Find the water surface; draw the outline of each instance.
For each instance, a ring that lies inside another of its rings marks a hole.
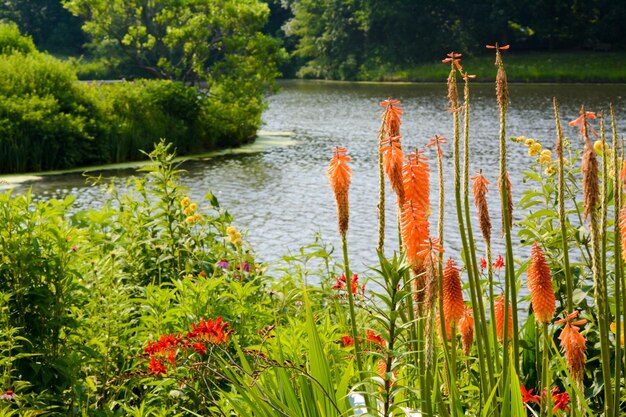
[[[326,241],[339,247],[334,201],[326,178],[326,168],[334,146],[339,145],[348,148],[353,173],[350,200],[351,213],[349,231],[350,253],[354,270],[361,272],[376,261],[378,176],[376,139],[380,121],[379,100],[391,97],[402,101],[404,110],[402,132],[404,149],[423,148],[436,133],[450,139],[444,150],[446,209],[445,241],[447,253],[457,257],[460,249],[452,189],[452,116],[447,110],[445,84],[396,84],[281,81],[281,92],[268,98],[269,105],[263,116],[263,130],[291,132],[292,136],[265,139],[251,149],[188,162],[184,167],[188,172],[182,179],[193,198],[199,200],[211,189],[222,203],[235,217],[235,225],[248,230],[248,236],[260,260],[271,261],[314,240],[316,233],[320,233]],[[583,103],[589,111],[606,111],[611,100],[616,108],[621,133],[626,129],[626,85],[541,85],[511,85],[507,135],[532,137],[540,140],[550,149],[555,139],[552,96],[559,98],[562,118],[566,121],[574,119]],[[498,201],[494,186],[498,170],[498,117],[492,84],[476,84],[472,90],[471,115],[471,172],[481,169],[492,184],[489,203],[492,213],[497,213]],[[69,193],[78,194],[77,207],[99,207],[104,197],[100,188],[87,186],[79,174],[44,177],[41,181],[26,182],[19,187],[32,186],[34,194],[42,198],[61,197]],[[514,201],[518,201],[526,186],[521,183],[521,173],[530,161],[526,146],[510,143],[508,162],[512,180]],[[388,192],[387,253],[398,247],[393,196]],[[437,196],[436,169],[433,163],[431,194],[433,214],[430,230],[436,231]],[[576,129],[565,126],[566,134],[576,142],[578,137]],[[500,220],[494,215],[494,238],[500,236]],[[123,176],[132,175],[131,170],[104,173]],[[495,255],[501,252],[501,241],[495,238]],[[435,152],[429,149],[426,154],[434,162]]]

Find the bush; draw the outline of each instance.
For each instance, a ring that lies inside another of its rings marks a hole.
[[[66,168],[89,162],[93,140],[100,135],[97,123],[97,109],[81,85],[77,84],[75,75],[69,66],[45,54],[32,53],[25,56],[20,54],[7,55],[0,62],[0,162],[3,172],[16,172],[45,170]]]
[[[20,37],[16,27],[4,24],[0,29],[0,46],[3,38],[29,43],[32,47],[27,56],[16,52],[20,48],[7,46],[4,50],[11,52],[0,63],[0,172],[18,172],[63,169],[89,165],[145,159],[140,149],[151,149],[156,138],[166,138],[174,144],[180,154],[196,153],[229,146],[237,146],[253,138],[260,123],[263,100],[249,97],[261,94],[243,81],[237,82],[227,78],[213,87],[210,95],[199,88],[168,80],[145,80],[115,83],[79,83],[73,67],[48,55],[35,51],[30,38]]]
[[[0,54],[20,53],[25,54],[36,52],[36,48],[32,39],[30,36],[24,36],[20,34],[19,29],[16,24],[11,22],[9,23],[0,23]]]

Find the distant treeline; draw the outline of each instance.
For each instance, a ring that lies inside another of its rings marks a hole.
[[[287,70],[304,77],[343,79],[353,79],[364,73],[381,68],[407,67],[445,56],[445,52],[454,50],[468,54],[482,54],[485,45],[496,42],[513,44],[515,51],[532,51],[589,50],[610,51],[626,49],[626,1],[604,0],[417,0],[268,0],[272,10],[268,30],[276,36],[284,38],[286,47],[292,54],[293,58]]]
[[[626,49],[626,2],[611,0],[475,0],[264,0],[272,10],[264,31],[282,40],[292,58],[281,67],[285,76],[295,76],[340,79],[354,79],[367,72],[382,68],[407,67],[440,57],[444,51],[461,51],[467,54],[479,54],[486,43],[500,42],[514,44],[515,51],[543,51],[578,50],[613,51]],[[88,53],[83,46],[89,39],[81,30],[84,21],[79,17],[74,16],[63,7],[63,0],[6,0],[0,3],[0,19],[16,21],[22,32],[31,35],[38,48],[54,53],[74,55]],[[129,7],[136,7],[140,2],[128,0]]]

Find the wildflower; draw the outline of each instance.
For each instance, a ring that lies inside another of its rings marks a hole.
[[[221,260],[216,263],[216,267],[223,269],[227,269],[229,268],[229,264],[228,262],[224,260]]]
[[[529,139],[525,139],[524,143],[525,145],[530,147],[531,146],[534,144],[535,144],[535,140],[531,138],[527,138]]]
[[[453,259],[449,258],[443,271],[442,288],[443,315],[446,322],[450,322],[451,325],[455,325],[463,317],[465,310],[465,304],[464,304],[459,271]]]
[[[467,356],[469,356],[471,347],[474,337],[474,323],[472,314],[472,310],[469,308],[465,308],[464,315],[460,320],[458,324],[460,334],[464,353]]]
[[[535,142],[529,147],[528,151],[528,155],[531,156],[537,156],[540,154],[542,147],[541,143],[537,142]]]
[[[380,345],[381,347],[385,347],[385,342],[383,338],[379,335],[375,333],[371,330],[367,330],[366,335],[366,340],[369,342]]]
[[[336,281],[335,285],[333,285],[332,289],[341,290],[345,290],[346,288],[346,279],[345,274],[342,274],[341,277],[335,277]],[[358,274],[354,274],[350,281],[351,290],[353,295],[356,295],[359,288],[358,278]]]
[[[384,118],[385,132],[386,137],[400,136],[401,115],[403,114],[403,110],[400,106],[401,102],[397,100],[390,98],[381,102],[380,101],[380,106],[385,107],[382,117]]]
[[[242,237],[238,237],[233,239],[232,238],[232,242],[234,246],[238,247],[242,246],[243,242],[241,238]]]
[[[383,156],[383,165],[392,189],[396,193],[400,207],[404,204],[404,183],[403,174],[404,154],[401,147],[400,136],[391,136],[381,141],[379,151]]]
[[[474,202],[477,209],[480,227],[484,239],[489,245],[491,238],[491,229],[492,227],[487,204],[486,194],[488,190],[487,185],[491,184],[482,174],[482,169],[478,174],[470,179],[474,182],[473,186]]]
[[[351,170],[347,163],[350,159],[346,154],[347,150],[345,148],[335,147],[331,161],[327,170],[327,173],[331,188],[334,194],[337,208],[338,218],[338,227],[340,235],[344,236],[347,232],[349,219],[349,209],[348,192],[350,184],[350,178]]]
[[[544,173],[549,176],[554,174],[556,173],[556,169],[554,165],[550,165],[545,169]]]
[[[460,63],[460,62],[462,55],[454,52],[452,52],[447,54],[447,58],[446,58],[441,61],[444,63],[451,62],[461,73],[462,71],[462,67]]]
[[[480,265],[481,269],[485,269],[487,266],[487,262],[485,258],[483,257],[481,257],[480,260]]]
[[[599,202],[599,170],[597,158],[590,141],[586,136],[582,159],[581,168],[582,172],[583,198],[584,206],[584,220],[596,208]]]
[[[436,134],[434,138],[432,138],[430,142],[425,146],[429,147],[436,146],[437,152],[440,157],[442,156],[441,144],[446,144],[446,138],[440,136]]]
[[[193,217],[194,217],[196,222],[199,222],[203,220],[203,216],[199,213],[195,213]]]
[[[505,266],[504,260],[502,256],[503,255],[498,255],[495,262],[494,261],[493,266],[494,268],[499,270],[501,268]]]
[[[495,311],[494,311],[496,326],[496,332],[498,341],[502,342],[504,339],[505,316],[504,295],[500,295],[497,299],[495,305]],[[509,302],[507,316],[508,314],[507,333],[507,339],[511,339],[513,325],[512,314],[513,314],[511,305]]]
[[[531,248],[531,261],[527,271],[528,281],[528,285],[531,295],[531,301],[536,321],[540,323],[550,323],[554,315],[556,308],[556,301],[551,279],[549,266],[546,261],[545,256],[536,241]]]
[[[192,347],[198,354],[202,355],[208,351],[208,349],[201,341],[197,342],[192,344]]]
[[[624,324],[622,321],[620,324],[620,344],[623,345],[625,344],[624,325]],[[615,322],[612,322],[610,325],[610,329],[615,335],[616,333],[617,327]]]
[[[539,160],[540,164],[544,165],[548,165],[552,163],[552,159],[551,158],[552,154],[550,150],[546,149],[542,151],[541,151]]]
[[[451,62],[451,69],[447,80],[448,94],[448,98],[451,111],[456,111],[458,103],[458,94],[456,82],[456,77],[455,66],[459,71],[463,71],[460,62],[461,54],[457,54],[453,52],[447,54],[447,57],[441,62]]]
[[[196,220],[195,216],[189,216],[185,219],[185,223],[189,225],[195,224]]]
[[[570,400],[568,392],[559,393],[558,387],[555,387],[552,392],[552,398],[554,405],[552,411],[553,415],[556,411],[561,410],[566,411],[564,412],[569,413],[569,406],[568,404]]]
[[[229,335],[232,331],[226,331],[230,324],[228,323],[222,323],[222,317],[220,316],[214,321],[211,319],[206,320],[203,318],[198,324],[192,323],[191,327],[192,329],[187,335],[187,339],[200,340],[212,344],[227,344]]]
[[[7,390],[0,396],[0,400],[4,400],[11,401],[16,397],[16,394],[11,390]]]
[[[391,379],[391,385],[393,386],[394,383],[397,378],[397,368],[392,371],[391,375],[387,374],[387,364],[386,360],[382,359],[379,359],[377,363],[377,372],[380,377],[386,380],[387,379]],[[392,363],[392,368],[393,366],[393,361]]]
[[[586,345],[586,341],[583,335],[581,335],[579,326],[586,324],[586,319],[575,320],[580,312],[575,311],[566,317],[553,323],[556,324],[566,324],[558,337],[561,341],[561,346],[564,350],[567,363],[573,378],[578,381],[582,381],[586,359],[585,355]]]
[[[180,204],[183,208],[187,207],[190,203],[191,201],[189,197],[185,197],[181,199]]]
[[[238,232],[236,228],[232,226],[229,226],[226,231],[229,236],[237,234]]]
[[[575,126],[580,125],[580,133],[583,134],[586,132],[586,128],[588,123],[587,119],[595,119],[597,115],[593,112],[586,112],[582,109],[579,117],[569,123],[569,126]]]
[[[408,154],[407,162],[402,166],[402,171],[404,194],[405,201],[411,200],[416,205],[420,207],[426,214],[430,209],[430,201],[429,197],[430,191],[429,185],[430,181],[430,172],[427,158],[423,155],[424,151]]]
[[[167,373],[167,369],[165,365],[163,363],[161,359],[156,359],[156,357],[152,356],[150,360],[150,363],[148,367],[148,371],[150,375],[155,375],[157,376],[162,375],[166,375]]]
[[[401,215],[401,228],[402,242],[409,262],[417,269],[421,269],[425,261],[424,251],[429,249],[428,239],[430,235],[428,217],[425,211],[411,200],[407,200],[404,205]]]
[[[496,79],[496,96],[498,105],[502,111],[504,107],[508,104],[508,85],[500,50],[508,50],[510,45],[500,46],[496,43],[495,45],[486,45],[487,49],[496,49],[496,56],[495,65],[498,67]]]
[[[242,270],[245,272],[250,272],[250,264],[247,262],[243,262],[236,265],[236,267],[237,270]]]
[[[528,390],[523,386],[525,385],[521,384],[520,389],[521,389],[522,397],[523,404],[528,404],[526,403],[533,402],[539,404],[540,404],[541,400],[541,396],[539,395],[533,395],[532,393],[533,389]]]
[[[197,211],[198,205],[195,203],[191,203],[184,209],[184,213],[186,216],[190,216],[195,213],[196,209]]]
[[[354,344],[354,340],[351,336],[345,335],[340,338],[340,342],[342,346],[342,347],[346,347],[353,346]]]

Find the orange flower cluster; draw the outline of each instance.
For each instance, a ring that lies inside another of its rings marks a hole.
[[[354,274],[350,280],[350,284],[351,290],[353,295],[357,295],[357,291],[361,290],[361,295],[364,296],[365,289],[365,285],[359,286],[358,279],[358,274]],[[336,277],[336,282],[331,289],[340,290],[347,290],[347,284],[345,274],[342,274],[340,277]]]
[[[429,166],[423,152],[409,154],[407,163],[403,166],[403,181],[405,200],[402,212],[401,229],[403,243],[408,259],[416,270],[422,270],[427,254],[430,249],[429,238],[430,232],[428,219],[430,208],[429,188],[430,178]]]
[[[466,308],[464,313],[458,324],[464,353],[467,357],[470,353],[470,349],[474,339],[474,322],[472,314],[472,310],[470,308]]]
[[[486,196],[490,182],[482,175],[482,170],[476,176],[469,178],[474,182],[473,186],[474,202],[477,209],[477,213],[478,215],[480,228],[484,239],[487,244],[490,244],[491,238],[491,231],[492,227],[488,209]]]
[[[456,325],[463,317],[465,312],[465,304],[464,304],[459,271],[453,259],[449,258],[443,271],[442,288],[442,298],[444,320],[452,325]]]
[[[580,327],[586,323],[587,319],[575,320],[578,317],[579,311],[575,311],[564,318],[555,322],[555,324],[565,324],[564,328],[559,336],[571,374],[576,381],[581,381],[583,377],[586,359],[585,353],[586,349],[586,341],[584,337],[580,332]]]
[[[528,285],[531,295],[531,301],[536,321],[540,323],[550,323],[556,310],[556,301],[551,279],[549,266],[546,261],[545,256],[536,241],[531,248],[531,261],[527,271],[528,281]]]
[[[348,192],[350,184],[351,169],[347,163],[350,159],[346,154],[347,150],[345,148],[335,147],[327,172],[331,188],[334,194],[336,202],[338,215],[338,227],[340,235],[344,235],[347,233],[349,218],[349,207]]]
[[[498,341],[502,342],[504,340],[505,314],[505,303],[504,296],[502,293],[497,299],[494,306],[495,312],[494,310],[496,329],[496,333]],[[512,315],[513,313],[511,304],[509,302],[508,307],[508,312],[507,335],[506,333],[507,340],[510,340],[512,336],[513,320]]]
[[[399,205],[402,206],[404,203],[403,167],[404,161],[404,154],[401,147],[400,136],[389,136],[381,141],[379,151],[383,156],[383,165],[391,186],[398,198]]]
[[[149,342],[144,349],[144,354],[150,356],[150,362],[148,366],[148,374],[158,376],[167,374],[167,361],[174,368],[178,351],[188,351],[187,354],[191,353],[190,349],[201,355],[208,351],[207,345],[213,345],[226,344],[231,331],[227,331],[230,323],[222,323],[222,317],[218,317],[214,322],[212,319],[206,320],[202,319],[198,324],[192,323],[190,332],[184,337],[179,334],[164,335],[156,342]]]

